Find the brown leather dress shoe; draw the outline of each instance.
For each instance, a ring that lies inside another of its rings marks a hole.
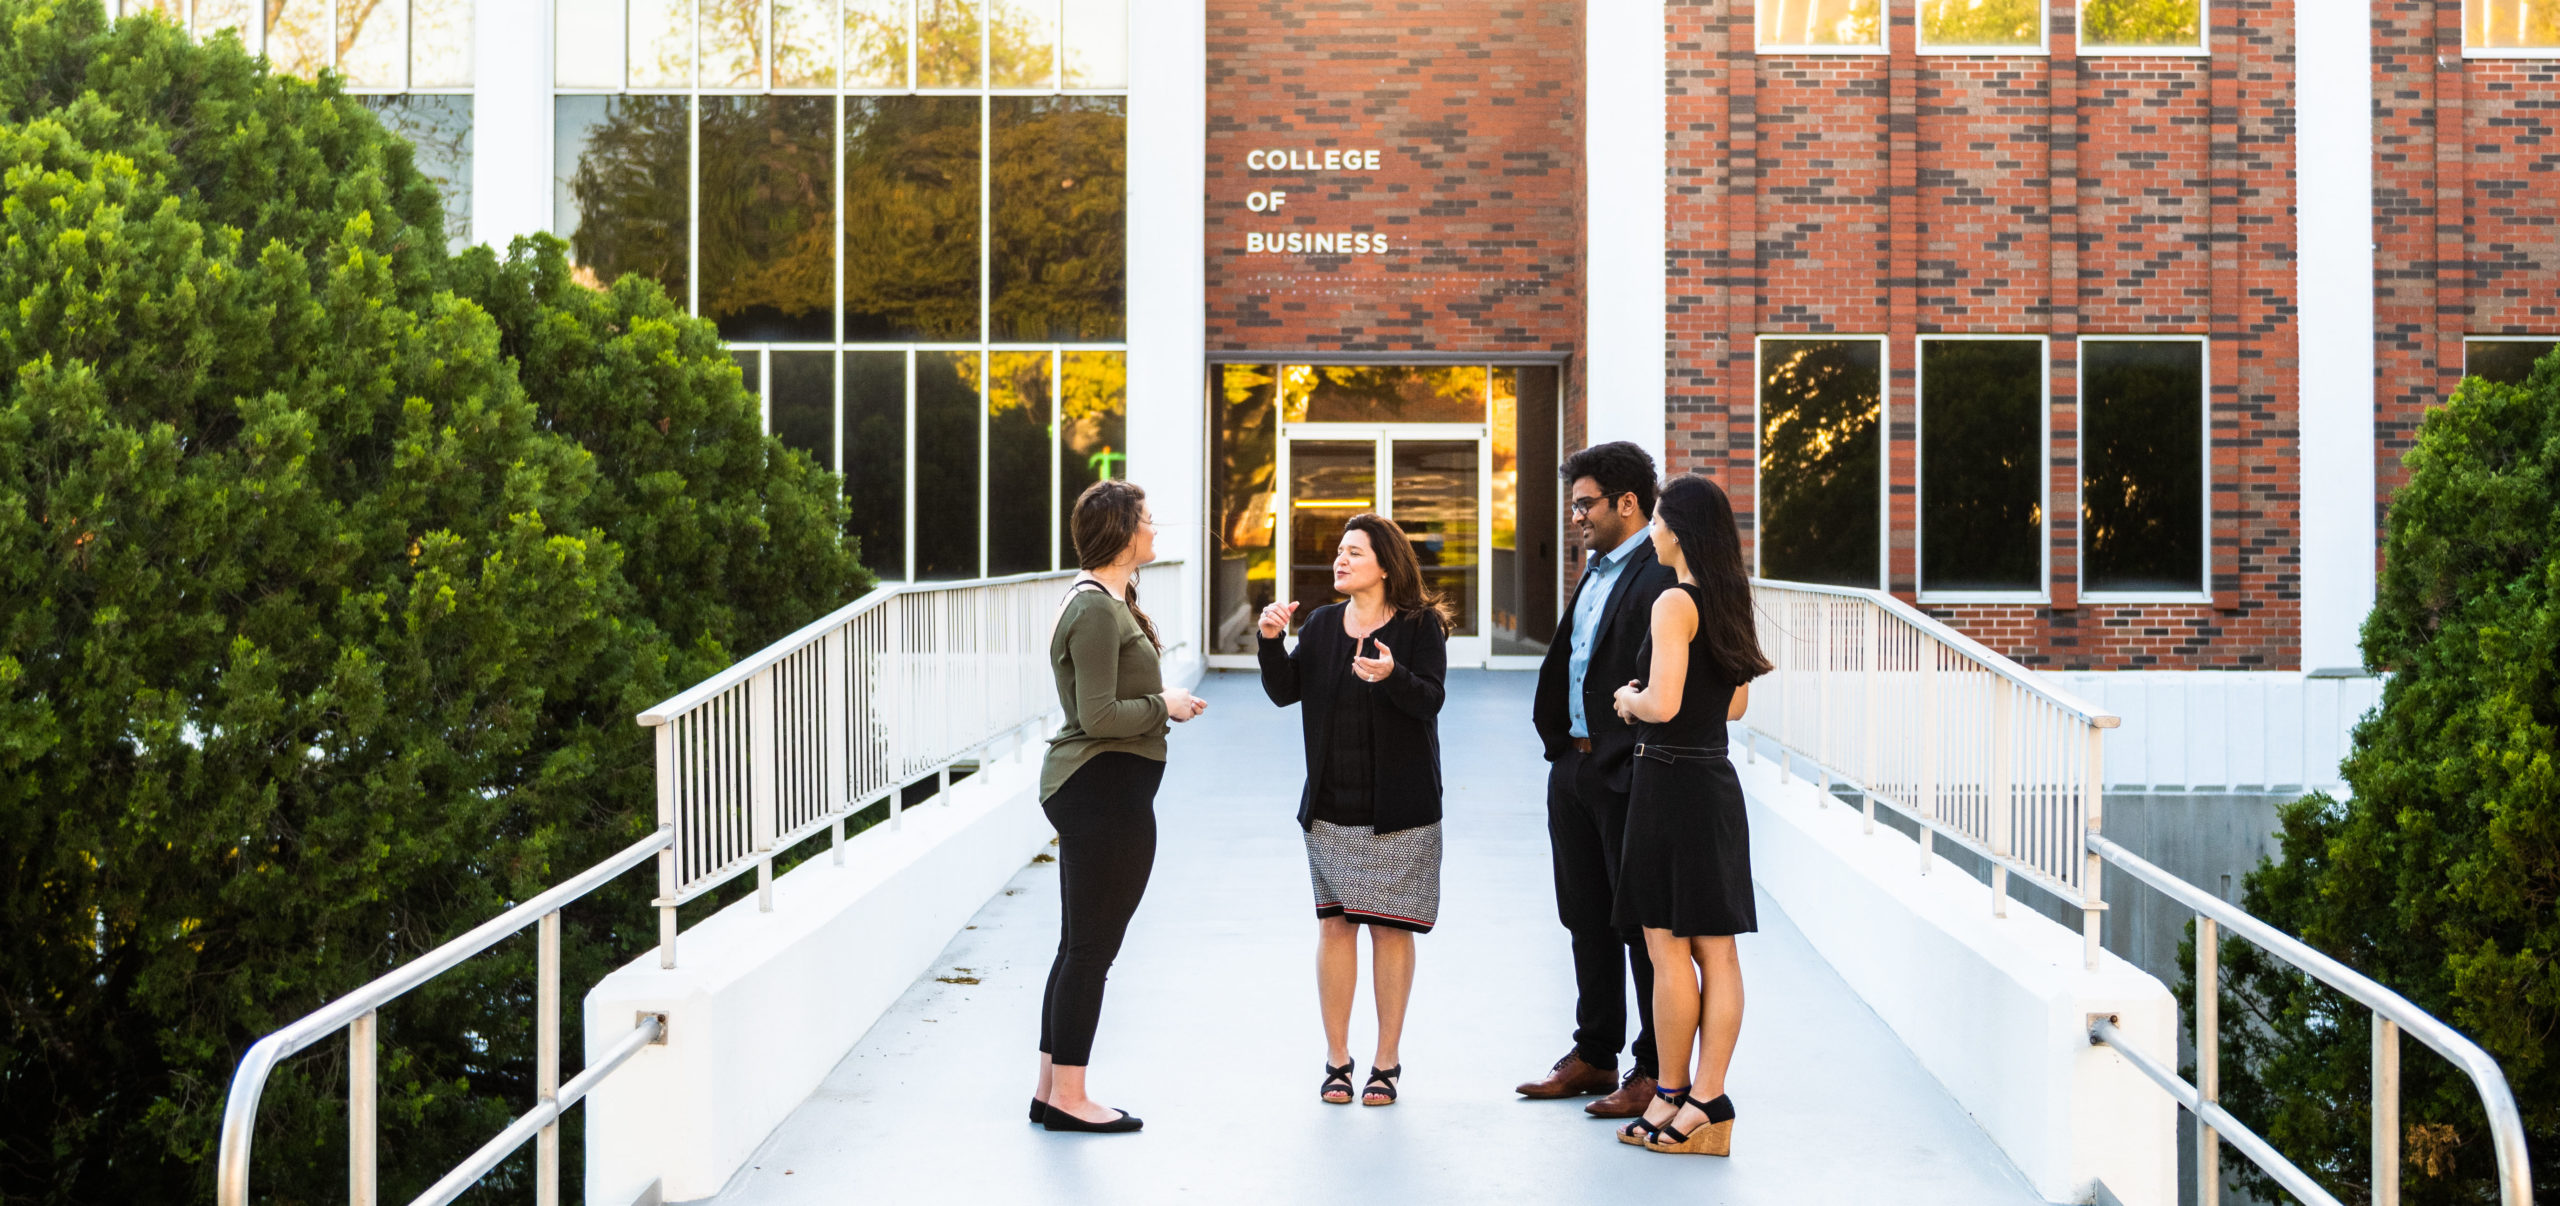
[[[1597,1118],[1612,1119],[1633,1118],[1642,1116],[1657,1087],[1657,1079],[1639,1070],[1630,1070],[1619,1087],[1607,1096],[1586,1105],[1586,1113]]]
[[[1580,1059],[1577,1052],[1570,1052],[1558,1060],[1545,1078],[1519,1085],[1515,1091],[1524,1097],[1532,1099],[1552,1099],[1608,1093],[1615,1087],[1617,1078],[1613,1068],[1596,1067]]]

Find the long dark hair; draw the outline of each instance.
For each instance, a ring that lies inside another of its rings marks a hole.
[[[1144,519],[1145,491],[1127,480],[1107,479],[1093,483],[1078,496],[1070,519],[1070,532],[1081,570],[1090,571],[1108,567],[1129,547]],[[1161,654],[1163,644],[1149,616],[1139,608],[1137,580],[1134,572],[1124,591],[1124,602],[1147,638]]]
[[[1686,474],[1669,482],[1661,491],[1654,518],[1676,538],[1688,571],[1704,597],[1698,624],[1707,637],[1708,656],[1720,681],[1741,685],[1773,669],[1758,644],[1749,579],[1744,566],[1734,512],[1727,494],[1708,478]]]
[[[1454,625],[1454,611],[1445,596],[1424,586],[1418,560],[1410,541],[1397,524],[1377,514],[1365,512],[1346,520],[1344,534],[1357,530],[1365,534],[1385,576],[1385,597],[1394,616],[1416,616],[1427,612],[1437,620],[1444,632]]]

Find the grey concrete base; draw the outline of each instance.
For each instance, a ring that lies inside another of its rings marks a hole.
[[[2039,1201],[2001,1153],[1763,897],[1762,932],[1741,940],[1750,1004],[1729,1088],[1740,1112],[1732,1159],[1662,1156],[1622,1145],[1577,1102],[1523,1102],[1510,1091],[1569,1048],[1573,1005],[1567,942],[1555,919],[1543,802],[1544,767],[1527,726],[1529,675],[1460,671],[1442,725],[1449,808],[1441,926],[1421,941],[1400,1105],[1328,1106],[1316,1098],[1324,1054],[1313,983],[1314,920],[1294,807],[1302,774],[1296,712],[1271,708],[1249,675],[1215,674],[1201,687],[1212,711],[1175,733],[1155,874],[1115,972],[1092,1067],[1093,1095],[1148,1120],[1137,1136],[1048,1135],[1023,1119],[1033,1080],[1038,1002],[1057,935],[1056,865],[1028,866],[786,1122],[717,1201],[762,1206],[863,1202],[1638,1202],[1996,1206]],[[1372,1037],[1364,986],[1352,1033],[1364,1076]]]

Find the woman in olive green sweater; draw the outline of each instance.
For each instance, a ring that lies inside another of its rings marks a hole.
[[[1087,488],[1074,506],[1071,531],[1082,570],[1061,609],[1049,651],[1066,720],[1045,757],[1041,788],[1044,812],[1059,835],[1062,906],[1061,938],[1043,999],[1039,1073],[1029,1117],[1052,1131],[1123,1133],[1139,1130],[1140,1119],[1093,1102],[1086,1094],[1086,1073],[1106,976],[1149,878],[1156,841],[1152,801],[1165,769],[1167,722],[1189,721],[1207,706],[1186,691],[1163,685],[1155,627],[1137,605],[1136,570],[1153,557],[1154,530],[1141,489],[1129,482],[1106,480]]]

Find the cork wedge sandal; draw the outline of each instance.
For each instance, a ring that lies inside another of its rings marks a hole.
[[[1655,1093],[1657,1102],[1669,1106],[1671,1113],[1659,1122],[1640,1116],[1617,1128],[1617,1137],[1621,1143],[1642,1147],[1648,1145],[1662,1127],[1676,1120],[1681,1107],[1688,1104],[1687,1088],[1667,1089],[1657,1086]]]
[[[1697,1107],[1705,1116],[1705,1120],[1685,1132],[1668,1123],[1658,1127],[1646,1144],[1647,1150],[1667,1154],[1694,1154],[1729,1157],[1735,1113],[1728,1097],[1720,1096],[1707,1102],[1688,1101],[1683,1108]]]

